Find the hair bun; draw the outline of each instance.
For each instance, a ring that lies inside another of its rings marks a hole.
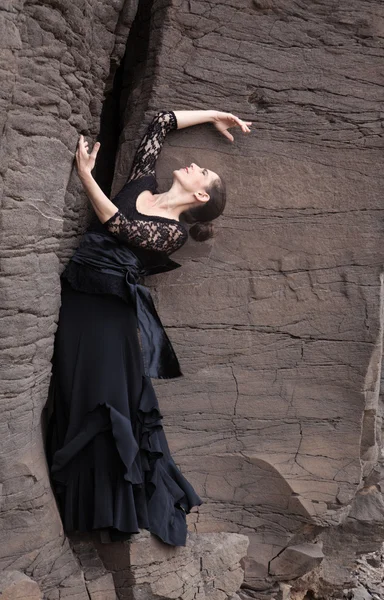
[[[214,227],[212,221],[196,221],[189,230],[189,233],[194,240],[202,242],[214,236]]]

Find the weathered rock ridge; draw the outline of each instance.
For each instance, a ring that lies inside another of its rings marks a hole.
[[[1,62],[2,306],[1,495],[0,568],[8,573],[4,585],[18,585],[34,591],[36,581],[45,599],[101,597],[104,583],[114,593],[112,580],[100,571],[100,590],[93,593],[63,531],[50,487],[43,447],[44,415],[60,296],[59,275],[77,243],[91,212],[72,167],[78,132],[103,141],[96,175],[104,190],[116,192],[122,185],[139,140],[155,110],[211,108],[229,111],[255,123],[249,137],[235,131],[234,145],[207,125],[170,133],[158,164],[159,182],[164,190],[170,184],[172,170],[193,161],[219,172],[227,181],[228,199],[225,214],[217,220],[218,236],[202,245],[191,240],[175,256],[183,268],[147,279],[160,315],[176,348],[185,376],[178,381],[155,381],[167,434],[176,462],[206,502],[188,518],[190,530],[198,534],[225,532],[249,536],[243,594],[271,599],[289,582],[285,598],[341,598],[353,585],[357,554],[378,552],[383,538],[382,409],[380,386],[383,343],[383,217],[382,192],[384,8],[380,2],[245,0],[144,0],[23,2],[6,0],[1,9]]]

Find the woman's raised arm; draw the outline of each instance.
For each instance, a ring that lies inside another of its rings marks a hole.
[[[118,207],[105,195],[94,179],[91,173],[94,167],[98,151],[100,147],[100,143],[96,142],[90,154],[88,154],[88,142],[84,140],[84,136],[80,135],[76,152],[76,162],[78,174],[87,195],[92,205],[99,220],[103,223],[112,217],[118,211]]]
[[[135,154],[130,174],[126,182],[137,179],[144,176],[151,175],[155,176],[155,167],[157,159],[161,151],[167,133],[173,129],[177,129],[177,124],[175,115],[173,111],[168,111],[164,110],[158,112],[153,118],[148,127],[143,137]]]
[[[233,114],[214,110],[180,110],[176,111],[168,110],[162,110],[155,115],[149,125],[143,137],[135,154],[130,174],[127,181],[130,181],[148,175],[155,175],[155,165],[162,148],[165,138],[168,132],[174,129],[180,129],[203,123],[210,122],[226,137],[233,143],[234,137],[228,132],[228,127],[239,126],[245,134],[250,132],[249,126],[253,123],[249,121],[243,121]]]
[[[249,133],[252,122],[242,120],[231,113],[212,110],[183,110],[179,111],[160,111],[153,119],[136,153],[130,180],[153,172],[156,160],[167,132],[172,129],[179,129],[211,121],[215,127],[219,131],[233,143],[234,139],[227,129],[238,125],[244,133]],[[103,223],[112,217],[118,210],[117,206],[106,196],[93,178],[91,172],[94,167],[100,143],[96,142],[90,154],[88,154],[88,143],[81,134],[76,153],[76,158],[78,173],[87,194],[98,218]]]
[[[177,128],[180,129],[191,126],[207,122],[211,122],[220,132],[232,142],[235,141],[233,137],[228,131],[228,127],[239,126],[244,133],[249,133],[252,122],[242,120],[231,113],[229,113],[213,110],[183,110],[179,111],[173,111],[177,120]]]
[[[188,237],[187,232],[183,226],[169,220],[163,221],[153,220],[127,219],[118,208],[103,192],[92,176],[91,171],[93,170],[100,143],[95,144],[90,154],[88,154],[88,143],[81,134],[76,153],[76,162],[79,177],[98,218],[108,232],[121,241],[138,247],[151,249],[171,254],[181,247],[186,241]]]

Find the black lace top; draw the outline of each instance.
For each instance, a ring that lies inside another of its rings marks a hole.
[[[108,233],[133,250],[144,266],[155,266],[167,263],[167,257],[178,249],[187,241],[188,235],[187,230],[183,224],[175,219],[159,216],[145,215],[136,209],[136,199],[143,190],[149,190],[153,193],[157,193],[157,182],[155,174],[155,165],[163,144],[167,132],[173,129],[177,129],[177,120],[173,111],[159,111],[151,121],[135,155],[130,175],[127,181],[121,190],[112,200],[118,208],[117,212],[103,224],[94,216],[87,231]],[[75,289],[92,293],[109,293],[116,294],[126,299],[126,288],[123,280],[111,274],[105,274],[76,263],[70,260],[63,272],[61,277],[69,282]]]

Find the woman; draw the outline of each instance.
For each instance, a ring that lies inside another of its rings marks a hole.
[[[186,513],[203,502],[179,470],[171,457],[161,422],[161,415],[151,378],[174,378],[182,375],[176,355],[156,311],[148,288],[140,283],[143,276],[181,267],[168,257],[186,242],[188,233],[179,216],[194,224],[188,232],[198,241],[212,236],[212,220],[222,213],[225,203],[224,183],[215,172],[195,164],[173,171],[173,183],[168,191],[158,194],[155,173],[155,164],[168,131],[209,121],[232,142],[234,137],[228,132],[228,127],[239,126],[245,134],[251,124],[227,112],[202,111],[160,111],[152,120],[138,148],[127,183],[112,201],[107,198],[91,175],[100,144],[96,143],[89,155],[87,142],[80,136],[76,156],[78,174],[95,211],[95,217],[61,276],[62,286],[61,306],[54,347],[48,405],[51,411],[48,424],[46,448],[52,483],[66,532],[100,530],[103,541],[126,539],[143,527],[169,545],[185,545],[187,532]]]

